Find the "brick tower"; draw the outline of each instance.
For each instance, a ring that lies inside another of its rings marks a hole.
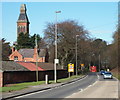
[[[29,33],[29,24],[30,24],[28,19],[26,11],[27,9],[26,10],[26,5],[24,4],[22,4],[20,9],[20,13],[17,23],[17,38],[22,31],[24,34]]]

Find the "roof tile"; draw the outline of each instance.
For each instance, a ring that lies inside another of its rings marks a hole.
[[[32,71],[36,71],[36,65],[34,63],[28,62],[16,62],[19,64],[23,66],[29,70]],[[43,69],[39,67],[38,66],[38,71],[44,71],[44,69]]]

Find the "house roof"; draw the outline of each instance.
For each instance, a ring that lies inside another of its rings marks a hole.
[[[0,70],[5,71],[30,71],[28,69],[17,63],[13,61],[0,61]]]
[[[33,58],[34,53],[34,49],[20,49],[18,52],[24,57]],[[39,57],[45,57],[46,55],[46,49],[40,49],[39,52]]]
[[[40,57],[45,57],[46,55],[46,49],[40,49],[39,56]]]
[[[54,70],[54,64],[52,63],[46,63],[38,62],[38,66],[43,69],[46,70]],[[57,65],[57,69],[62,69],[60,65]]]
[[[34,49],[20,49],[18,52],[24,57],[33,58],[34,53]]]
[[[28,62],[16,62],[19,64],[23,66],[29,70],[32,71],[36,71],[36,65],[34,63]],[[44,71],[44,69],[43,69],[38,66],[38,71]]]
[[[35,63],[27,62],[21,62],[7,61],[0,61],[0,71],[4,71],[2,72],[7,71],[36,71],[36,67]],[[50,70],[54,70],[54,64],[52,63],[39,63],[38,61],[38,71]],[[61,69],[61,65],[60,67],[58,64],[57,69]]]
[[[19,17],[17,22],[28,22],[29,24],[29,21],[26,13],[20,13]]]

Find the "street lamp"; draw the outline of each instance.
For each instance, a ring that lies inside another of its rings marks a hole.
[[[99,72],[100,70],[100,66],[101,60],[100,53],[99,55]]]
[[[77,69],[77,37],[80,35],[76,35],[76,77],[78,72]]]
[[[35,46],[36,50],[36,80],[38,83],[38,54],[37,50],[38,46],[37,41],[37,34],[35,37],[35,42],[36,48]]]
[[[57,82],[57,77],[56,64],[58,63],[57,54],[57,14],[62,12],[60,11],[56,11],[55,14],[56,12],[56,17],[55,30],[55,53],[54,66],[54,80],[56,84]]]

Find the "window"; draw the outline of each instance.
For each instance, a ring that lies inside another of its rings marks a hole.
[[[25,32],[25,26],[23,26],[23,32]]]
[[[20,26],[18,26],[18,33],[20,33]]]
[[[14,56],[14,61],[18,61],[18,56]]]

